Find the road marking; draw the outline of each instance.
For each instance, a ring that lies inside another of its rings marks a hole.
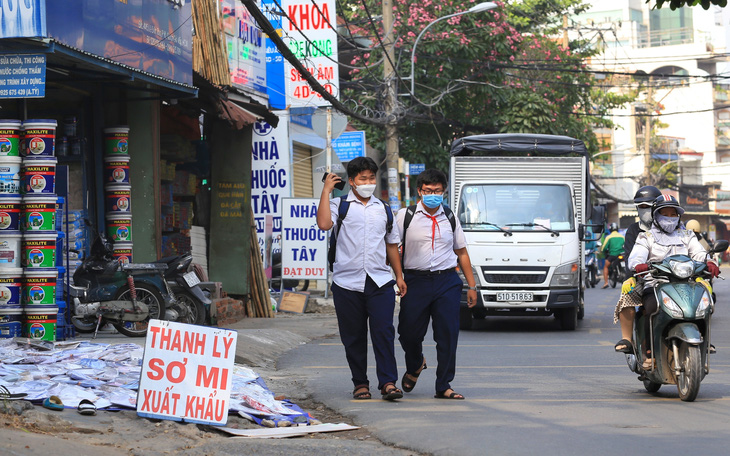
[[[624,367],[626,363],[622,362],[617,364],[603,365],[546,365],[542,366],[538,365],[516,365],[494,366],[468,366],[458,365],[457,368],[461,370],[495,370],[518,369],[575,369],[598,368],[608,368],[612,369]],[[302,366],[301,369],[349,369],[349,366],[345,365],[330,366],[318,365],[311,366]],[[723,373],[717,368],[724,367],[730,367],[730,365],[723,365],[715,364],[711,366],[711,373]],[[406,366],[396,366],[400,369],[404,369]]]
[[[593,319],[589,320],[591,322],[589,323],[596,324],[600,324],[601,322],[601,320],[599,319]]]
[[[406,398],[394,401],[402,405],[398,407],[398,412],[437,412],[446,411],[450,413],[456,411],[469,412],[473,411],[467,407],[471,404],[526,403],[530,404],[541,403],[591,403],[598,402],[602,403],[641,402],[675,402],[679,401],[678,397],[663,397],[651,396],[647,397],[623,396],[624,395],[613,398],[566,398],[550,399],[546,398],[540,399],[533,398],[525,399],[513,399],[505,398],[495,399],[467,397],[464,401],[457,401],[441,400],[429,397],[425,398]],[[368,405],[382,405],[382,401],[376,400],[365,401],[351,399],[350,402],[365,406]],[[703,399],[698,399],[694,402],[702,402],[707,403],[721,401],[730,401],[730,397],[719,397],[721,398]],[[425,404],[427,403],[435,406],[426,408],[420,406],[409,409],[408,404]],[[434,404],[434,401],[444,403],[438,405]]]
[[[603,347],[609,345],[614,345],[614,343],[608,343],[603,341],[596,344],[470,344],[460,343],[458,348],[488,348],[493,347],[497,348],[510,347],[526,348],[531,347],[558,348],[565,347],[573,348],[578,347]],[[343,346],[339,343],[320,343],[319,346]],[[591,331],[600,331],[594,334],[601,334],[601,328],[595,328],[588,331],[592,333]],[[435,344],[423,344],[424,347],[435,347]],[[372,346],[370,343],[368,346]]]
[[[594,315],[601,316],[603,316],[607,314],[604,312],[594,312]]]
[[[595,328],[597,329],[591,329],[589,330],[589,334],[602,334],[602,333],[601,329]]]

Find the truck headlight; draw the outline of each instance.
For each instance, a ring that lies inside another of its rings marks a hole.
[[[668,295],[661,291],[660,296],[662,300],[662,305],[664,309],[668,314],[674,318],[683,319],[684,315],[682,310],[677,303],[672,300]]]
[[[551,287],[577,287],[579,282],[579,267],[578,263],[569,263],[558,267],[552,277],[550,284]]]
[[[711,300],[708,294],[705,292],[702,297],[695,313],[696,317],[700,318],[704,317],[706,313],[710,306]]]

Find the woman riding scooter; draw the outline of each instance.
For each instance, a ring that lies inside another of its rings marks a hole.
[[[651,262],[658,262],[671,255],[680,254],[688,255],[695,261],[706,262],[708,271],[713,277],[717,277],[720,271],[716,263],[712,261],[693,233],[681,228],[680,217],[685,211],[673,196],[664,194],[658,197],[652,205],[652,214],[653,222],[650,230],[640,233],[629,257],[629,269],[637,274],[648,273],[643,276],[644,286],[641,297],[645,315],[653,315],[657,310],[658,306],[654,290],[656,282],[648,272]],[[646,360],[643,367],[648,370],[653,365],[651,353],[647,352]],[[632,343],[624,337],[617,345],[628,345]],[[635,279],[631,278],[625,282],[634,282],[626,284],[632,287],[636,284]],[[648,326],[644,334],[649,334]],[[649,318],[645,323],[649,326]]]

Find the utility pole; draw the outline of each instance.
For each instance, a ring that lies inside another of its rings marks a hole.
[[[645,167],[644,172],[644,185],[652,185],[650,169],[651,158],[650,154],[651,132],[651,123],[652,119],[651,114],[653,103],[653,88],[651,78],[648,81],[648,89],[646,109],[645,129],[644,146],[644,163]]]
[[[383,0],[383,26],[386,33],[384,42],[386,57],[384,61],[384,79],[386,86],[385,108],[387,123],[385,127],[385,141],[386,163],[388,174],[388,202],[393,210],[397,211],[400,207],[399,190],[400,190],[398,170],[399,158],[399,147],[398,130],[396,114],[397,105],[396,76],[396,70],[391,63],[395,61],[394,42],[393,13],[392,0]]]
[[[568,15],[564,13],[563,18],[563,31],[562,44],[565,49],[568,49],[569,45],[568,28]]]

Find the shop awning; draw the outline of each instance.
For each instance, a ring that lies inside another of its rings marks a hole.
[[[258,119],[255,115],[232,102],[221,97],[216,100],[216,107],[218,111],[218,115],[229,122],[233,127],[239,130],[256,122]]]

